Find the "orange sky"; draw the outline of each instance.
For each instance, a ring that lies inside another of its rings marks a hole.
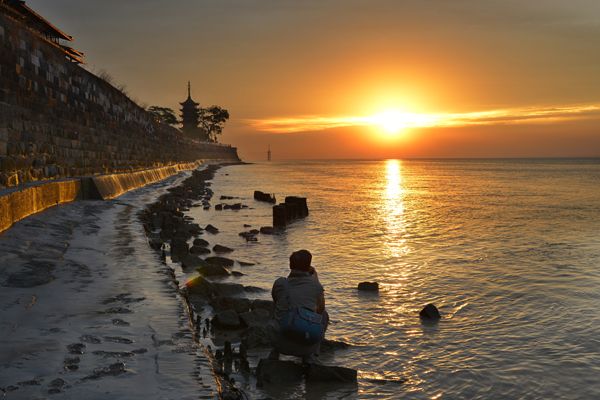
[[[596,18],[600,13],[600,2],[593,0],[560,1],[401,0],[304,0],[125,1],[31,0],[27,3],[77,39],[73,45],[86,53],[89,69],[108,71],[117,82],[124,83],[132,97],[142,103],[176,108],[185,97],[187,79],[192,81],[193,97],[203,105],[217,104],[229,109],[232,117],[221,140],[238,146],[243,159],[263,159],[270,143],[276,158],[496,157],[545,156],[600,156],[600,73],[600,26]],[[436,117],[437,124],[401,130],[398,135],[384,135],[380,127],[363,123],[371,116],[388,109]],[[294,121],[283,128],[272,121]]]

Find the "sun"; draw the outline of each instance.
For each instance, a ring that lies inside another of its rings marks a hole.
[[[402,111],[401,110],[389,109],[391,110],[386,110],[369,117],[370,124],[378,127],[386,134],[395,136],[405,129],[408,128],[413,128],[426,126],[432,123],[432,118],[434,117],[425,114],[421,114]]]

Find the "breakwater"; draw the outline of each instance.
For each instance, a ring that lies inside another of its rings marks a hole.
[[[236,148],[227,145],[201,142],[186,138],[175,128],[156,122],[152,116],[112,84],[66,58],[64,47],[46,37],[22,21],[6,3],[0,3],[0,188],[17,186],[24,183],[88,175],[121,173],[210,159],[238,160]]]

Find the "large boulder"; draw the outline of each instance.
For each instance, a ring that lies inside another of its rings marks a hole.
[[[237,313],[233,310],[226,310],[221,312],[217,313],[213,319],[213,323],[218,327],[224,329],[236,329],[241,327],[241,321]]]
[[[360,282],[357,289],[361,291],[371,291],[375,292],[379,290],[379,284],[376,282]]]
[[[428,304],[421,310],[419,314],[421,319],[428,321],[435,321],[440,320],[441,316],[436,306],[430,303],[431,304]]]
[[[261,359],[258,364],[256,371],[257,381],[257,385],[262,386],[265,384],[273,383],[282,384],[299,382],[303,379],[304,371],[302,365],[291,361],[285,361],[265,359]]]
[[[208,257],[204,260],[208,263],[211,264],[219,265],[223,267],[230,267],[234,265],[234,261],[230,259],[223,257],[217,256],[213,256],[215,257]]]
[[[310,364],[306,371],[306,382],[327,382],[350,383],[357,383],[357,371],[353,369],[349,368],[334,366],[328,366],[317,364]]]

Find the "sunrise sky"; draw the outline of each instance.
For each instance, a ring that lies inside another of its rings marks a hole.
[[[220,141],[235,145],[245,160],[264,159],[269,143],[276,159],[342,158],[588,156],[600,156],[600,4],[598,0],[541,0],[537,1],[433,0],[341,0],[263,1],[241,0],[115,0],[93,1],[69,0],[30,0],[26,3],[76,38],[73,46],[85,52],[89,70],[110,72],[116,82],[125,84],[130,96],[142,104],[177,108],[185,98],[187,81],[191,80],[194,99],[204,105],[218,104],[228,109],[232,117]]]

